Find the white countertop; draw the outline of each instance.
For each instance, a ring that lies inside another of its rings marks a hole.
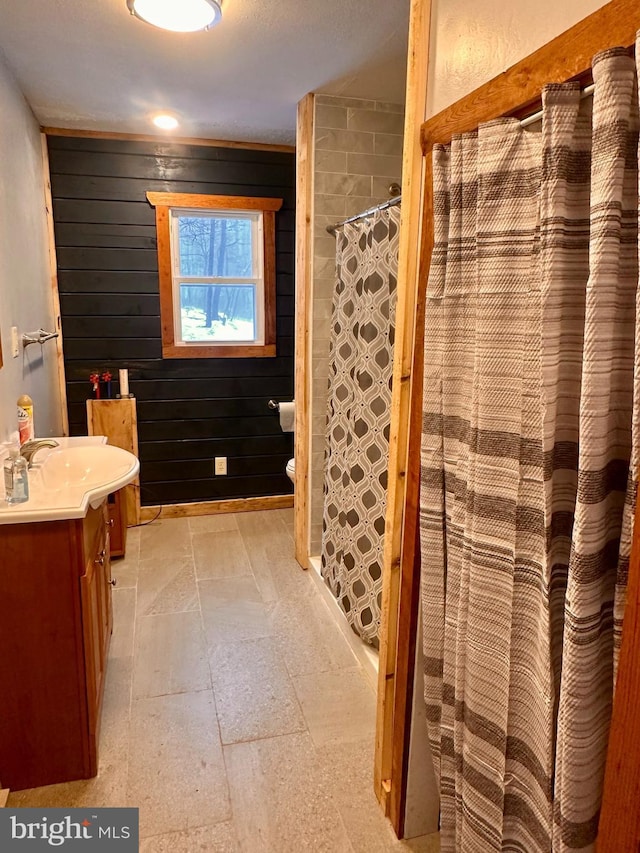
[[[103,436],[80,436],[76,437],[54,437],[59,446],[52,448],[44,447],[35,454],[32,466],[29,470],[29,501],[20,504],[10,505],[4,499],[4,483],[0,481],[0,525],[81,518],[85,516],[90,506],[98,506],[108,494],[126,485],[135,478],[139,470],[139,463],[135,456],[119,448],[108,446],[108,450],[116,459],[117,463],[112,472],[106,471],[100,483],[72,482],[68,480],[59,486],[48,477],[43,477],[42,471],[46,466],[48,457],[62,450],[77,448],[96,448],[107,445],[107,438]]]

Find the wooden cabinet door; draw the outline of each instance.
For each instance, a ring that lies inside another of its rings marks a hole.
[[[86,557],[85,572],[81,579],[81,588],[86,679],[89,719],[90,752],[97,771],[97,747],[100,723],[100,712],[110,637],[112,628],[111,581],[108,535],[103,523],[94,550]]]
[[[91,731],[95,731],[97,719],[97,712],[104,673],[104,660],[100,629],[104,607],[104,585],[102,581],[102,566],[96,561],[101,558],[99,553],[89,557],[86,563],[86,570],[81,579],[81,588],[86,679],[89,714],[89,726]]]

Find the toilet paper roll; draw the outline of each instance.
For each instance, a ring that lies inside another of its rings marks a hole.
[[[295,401],[289,402],[280,402],[279,407],[280,425],[283,432],[293,432],[295,427]]]

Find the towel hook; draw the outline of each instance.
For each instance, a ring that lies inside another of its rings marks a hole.
[[[57,338],[59,336],[57,332],[47,332],[42,328],[34,332],[22,334],[23,349],[36,342],[42,345],[47,341]]]

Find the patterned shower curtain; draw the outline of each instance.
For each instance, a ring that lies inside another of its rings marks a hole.
[[[421,491],[422,590],[427,718],[441,794],[442,853],[594,851],[630,548],[639,449],[640,367],[636,328],[638,289],[638,97],[635,64],[624,49],[613,49],[594,58],[594,101],[581,100],[578,84],[550,85],[544,90],[542,131],[523,130],[516,119],[495,120],[434,150],[435,245],[427,292]]]
[[[383,538],[385,524],[394,326],[400,209],[395,205],[359,221],[347,224],[337,232],[336,263],[337,279],[333,302],[329,368],[329,388],[325,466],[322,550],[322,575],[343,609],[353,630],[371,645],[378,646],[382,581]]]

